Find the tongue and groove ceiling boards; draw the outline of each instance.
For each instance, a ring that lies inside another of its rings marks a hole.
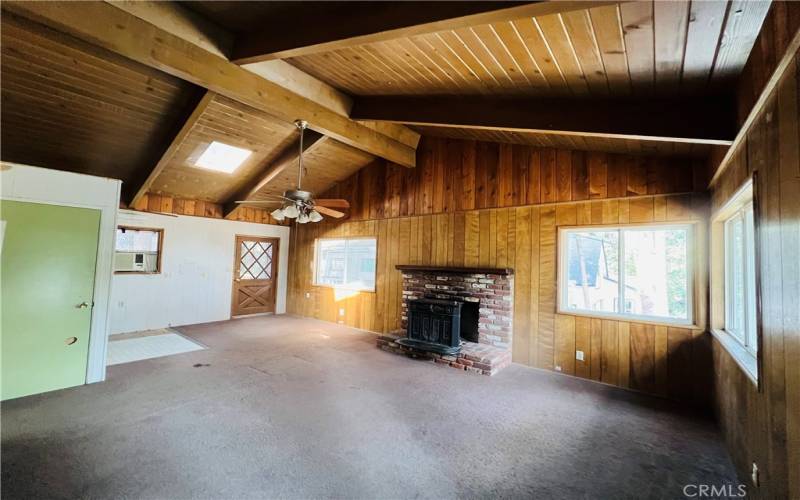
[[[184,111],[190,103],[195,87],[183,81],[15,16],[3,11],[0,44],[3,53],[0,61],[2,106],[0,121],[2,160],[55,168],[120,179],[127,183],[133,181],[141,169],[149,168],[158,158],[163,137],[181,120]]]
[[[264,199],[296,186],[298,135],[292,121],[302,118],[310,122],[304,188],[320,192],[378,158],[413,168],[419,134],[547,147],[700,158],[730,144],[737,131],[733,89],[771,3],[721,0],[660,2],[88,2],[2,2],[2,159],[123,179],[124,202],[132,203],[149,192],[223,204],[227,215],[237,210],[234,201]],[[200,169],[193,164],[213,140],[253,152],[232,175]]]
[[[770,2],[670,1],[666,2],[627,2],[535,17],[527,17],[355,46],[288,58],[287,62],[353,95],[468,95],[589,96],[670,94],[718,88],[737,76],[744,65]]]

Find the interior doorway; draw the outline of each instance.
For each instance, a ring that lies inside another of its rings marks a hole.
[[[274,313],[277,287],[278,257],[279,239],[251,236],[237,235],[236,240],[233,279],[232,316],[238,316],[265,313]]]

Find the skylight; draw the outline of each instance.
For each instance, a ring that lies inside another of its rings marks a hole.
[[[232,146],[219,142],[213,141],[195,162],[195,166],[216,171],[227,173],[233,173],[252,153],[252,151],[245,149]]]

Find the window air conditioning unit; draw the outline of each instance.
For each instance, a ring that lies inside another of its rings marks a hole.
[[[144,253],[116,253],[115,258],[115,271],[144,271],[145,259]]]

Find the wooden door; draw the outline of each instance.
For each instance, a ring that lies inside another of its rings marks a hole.
[[[2,344],[1,391],[4,400],[85,384],[100,218],[100,210],[0,200],[0,212],[6,227],[2,243],[0,300],[2,307],[0,325],[0,340]]]
[[[277,283],[278,257],[279,239],[248,236],[236,236],[236,243],[233,282],[232,316],[236,316],[263,313],[274,312]]]

